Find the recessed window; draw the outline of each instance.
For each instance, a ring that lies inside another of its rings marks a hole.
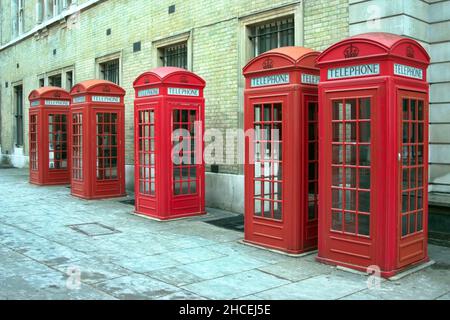
[[[73,71],[67,71],[66,74],[66,90],[70,91],[71,87],[72,89],[73,83]]]
[[[23,33],[24,17],[24,1],[22,0],[12,0],[11,5],[11,15],[12,29],[12,33],[13,37],[16,37]]]
[[[294,46],[294,17],[286,17],[284,18],[270,21],[254,25],[250,27],[250,38],[252,45],[253,56],[255,57],[269,50],[276,48],[287,46]]]
[[[60,87],[61,89],[62,85],[62,75],[60,74],[55,74],[57,75],[49,76],[48,79],[49,86]]]
[[[44,18],[44,8],[45,10],[44,0],[37,0],[36,5],[36,21],[38,24],[43,22]]]
[[[39,87],[44,87],[45,85],[45,79],[44,78],[40,78],[39,81]]]
[[[120,63],[119,59],[112,59],[114,60],[107,61],[99,64],[100,70],[100,75],[102,79],[110,81],[118,85],[119,85],[119,63]]]
[[[15,138],[16,146],[23,146],[23,89],[22,85],[19,85],[14,87],[14,97],[15,107],[14,111],[15,123]]]
[[[160,57],[163,66],[172,66],[187,69],[187,42],[180,43],[161,48],[159,50],[161,56]]]
[[[46,5],[45,9],[46,15],[45,15],[47,19],[49,19],[53,17],[55,13],[54,10],[55,9],[54,0],[46,0],[45,6]]]

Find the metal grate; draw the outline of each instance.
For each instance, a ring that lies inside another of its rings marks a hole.
[[[122,200],[119,201],[117,202],[125,204],[135,206],[135,199],[132,199],[128,200]]]
[[[166,47],[162,49],[162,54],[161,58],[163,62],[163,66],[172,66],[187,69],[187,43],[183,42],[178,44]]]
[[[290,46],[294,45],[294,18],[286,18],[267,23],[256,25],[251,27],[250,31],[251,35],[249,37],[253,45],[253,49],[255,57],[269,50],[280,47],[286,46]]]
[[[100,68],[101,74],[104,80],[107,80],[119,85],[119,59],[115,59],[100,64]]]
[[[213,225],[221,228],[242,232],[244,231],[244,215],[238,215],[236,216],[228,217],[220,219],[205,221],[203,222],[205,223]]]

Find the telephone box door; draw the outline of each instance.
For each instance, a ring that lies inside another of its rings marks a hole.
[[[401,176],[399,186],[400,198],[398,224],[400,226],[399,241],[398,268],[402,267],[411,263],[422,259],[426,257],[427,247],[427,233],[423,230],[427,230],[428,212],[428,191],[426,186],[428,185],[428,174],[427,170],[428,156],[428,125],[428,99],[425,93],[410,91],[398,90],[398,99],[400,126],[399,132],[402,132],[400,139],[399,162],[399,171]]]
[[[285,248],[287,243],[286,236],[290,236],[286,230],[288,223],[294,218],[284,216],[283,212],[295,212],[283,207],[283,193],[287,191],[283,186],[282,164],[284,151],[283,146],[283,117],[288,117],[289,113],[285,110],[287,103],[287,96],[269,96],[271,97],[250,99],[248,105],[251,110],[247,110],[246,129],[254,129],[254,146],[249,148],[248,156],[250,161],[246,161],[247,165],[246,183],[247,187],[246,196],[252,198],[245,202],[250,204],[249,211],[254,214],[245,215],[253,221],[246,221],[245,231],[249,236],[245,238],[256,242],[265,243],[275,248]]]
[[[306,226],[305,243],[304,247],[313,247],[317,245],[318,229],[318,99],[317,95],[304,95],[304,101],[305,115],[307,123],[304,134],[307,139],[307,158],[305,170],[308,176],[306,188],[307,192],[307,199],[306,203],[307,209],[304,224]],[[299,149],[303,148],[299,145]]]
[[[339,261],[357,265],[371,265],[375,260],[375,225],[377,208],[379,201],[376,201],[375,194],[378,177],[372,174],[372,169],[376,167],[376,160],[372,155],[377,154],[376,150],[381,150],[385,147],[376,144],[379,140],[373,140],[375,127],[380,125],[378,119],[381,112],[376,90],[354,90],[327,94],[320,116],[324,118],[324,127],[320,127],[324,142],[321,155],[321,171],[323,184],[319,195],[324,198],[322,202],[321,215],[327,222],[321,226],[326,229],[320,231],[329,235],[321,246],[325,245],[328,256]]]
[[[135,131],[135,138],[138,143],[138,145],[135,151],[135,160],[137,165],[137,169],[135,173],[135,192],[139,194],[139,197],[136,197],[137,207],[149,210],[156,210],[156,153],[156,141],[155,137],[160,134],[156,134],[156,124],[155,119],[158,117],[157,112],[159,103],[155,102],[139,105],[137,111],[135,113],[135,124],[137,128]]]

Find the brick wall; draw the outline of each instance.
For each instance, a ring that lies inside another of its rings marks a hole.
[[[133,164],[133,80],[142,72],[155,67],[155,51],[154,41],[182,33],[190,32],[193,53],[192,62],[192,69],[206,80],[206,127],[222,129],[239,127],[238,110],[239,101],[238,86],[241,74],[238,50],[241,33],[239,21],[241,17],[288,5],[301,6],[299,1],[276,0],[270,1],[261,0],[243,1],[189,1],[107,0],[98,4],[81,13],[78,24],[71,28],[59,21],[48,28],[47,34],[42,32],[0,51],[1,70],[0,74],[2,119],[2,151],[13,149],[12,83],[22,80],[25,94],[25,137],[27,137],[28,118],[26,97],[30,91],[38,86],[38,75],[69,66],[74,66],[74,81],[78,82],[96,77],[96,58],[115,53],[120,53],[122,60],[121,84],[127,92],[126,101],[126,164]],[[348,35],[348,23],[347,0],[324,1],[320,0],[305,0],[304,5],[304,20],[305,26],[304,37],[305,45],[317,49],[321,49]],[[26,19],[34,23],[26,22],[28,28],[34,27],[35,19],[33,6],[27,6]],[[230,173],[239,173],[239,165],[230,165],[220,167],[221,172]],[[133,44],[137,41],[141,41],[141,52],[132,53]],[[168,15],[168,7],[174,3],[176,7],[175,13]],[[25,138],[25,154],[27,154],[28,146],[27,138]],[[106,28],[111,28],[111,35],[106,35]],[[8,26],[7,13],[3,25]],[[9,82],[9,87],[5,89],[5,82]],[[52,49],[56,49],[55,56]],[[88,2],[84,0],[78,3]]]

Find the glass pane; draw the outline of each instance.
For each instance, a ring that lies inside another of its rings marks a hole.
[[[417,215],[417,231],[422,231],[423,229],[423,212],[421,211],[419,211]]]
[[[348,120],[356,119],[356,100],[354,99],[348,99],[347,101],[346,99],[345,112],[345,119]]]
[[[370,98],[360,98],[359,101],[359,119],[370,119],[370,106],[371,108],[370,102]]]
[[[415,222],[416,215],[414,214],[410,214],[409,217],[409,233],[414,233],[415,231],[415,227],[416,223]]]
[[[352,190],[345,190],[345,209],[347,210],[351,210],[355,211],[356,209],[356,191]]]
[[[356,215],[355,213],[345,212],[344,218],[345,224],[345,226],[344,231],[350,233],[356,233]]]
[[[402,213],[406,213],[408,210],[409,193],[407,192],[403,192],[402,195]]]
[[[370,216],[368,215],[359,214],[358,217],[358,234],[366,236],[369,236],[370,234]]]
[[[359,198],[358,203],[358,211],[361,212],[365,212],[370,213],[370,192],[360,191],[358,193]]]
[[[359,165],[364,166],[369,166],[371,165],[370,152],[370,145],[360,145],[359,148]]]
[[[334,101],[333,104],[332,108],[333,110],[333,120],[343,120],[343,105],[341,101]]]
[[[261,200],[255,199],[254,204],[254,211],[255,215],[260,216],[262,215],[261,208]]]
[[[332,185],[335,186],[342,186],[343,174],[343,168],[341,167],[332,167]]]
[[[346,152],[345,156],[346,158],[345,163],[348,165],[356,165],[356,146],[354,145],[346,145]]]
[[[416,105],[416,100],[410,100],[410,106],[411,114],[410,112],[411,120],[417,120]]]
[[[197,192],[197,183],[194,179],[193,181],[190,181],[190,191],[189,193],[193,194]]]
[[[356,122],[350,122],[345,124],[345,141],[350,142],[356,142],[357,137],[356,136]]]
[[[403,189],[409,189],[409,171],[410,170],[406,169],[401,170],[403,171],[402,178],[402,185]]]
[[[403,236],[407,235],[408,231],[408,215],[403,215],[402,218],[402,236]]]
[[[403,99],[403,120],[408,120],[409,118],[409,112],[408,103],[408,99]]]
[[[282,203],[280,202],[274,202],[273,204],[274,206],[273,211],[274,209],[274,214],[273,218],[278,220],[281,219],[282,215]]]
[[[261,121],[261,105],[255,105],[254,112],[254,121],[257,122]]]
[[[333,123],[332,125],[332,129],[333,141],[336,142],[342,142],[344,141],[343,136],[343,123],[339,123],[341,122],[337,123]],[[312,140],[311,138],[310,140]]]
[[[263,118],[264,116],[264,121],[271,121],[272,117],[271,112],[271,105],[269,104],[264,104],[264,111]]]
[[[370,142],[371,135],[370,128],[370,122],[360,122],[359,125],[359,142]]]
[[[418,103],[418,120],[422,121],[423,119],[424,121],[424,102],[421,100],[419,100]]]
[[[410,194],[410,199],[409,197],[410,203],[409,211],[413,211],[416,210],[416,191],[411,191]]]
[[[333,189],[332,192],[332,207],[338,209],[342,209],[343,193],[344,192],[340,189]]]
[[[332,163],[335,164],[343,164],[343,145],[333,145],[332,148]]]
[[[352,168],[348,167],[345,169],[346,175],[346,181],[345,179],[346,187],[349,188],[356,188],[356,180],[357,176],[356,173],[357,169],[356,168]]]
[[[281,104],[279,103],[275,103],[273,107],[273,121],[281,121],[282,119],[282,113]]]
[[[370,169],[368,168],[360,168],[359,171],[359,188],[366,189],[370,189]]]
[[[342,231],[342,212],[337,212],[333,211],[332,214],[332,220],[331,229],[337,231]]]
[[[316,215],[316,209],[315,211],[316,206],[315,206],[314,202],[309,202],[308,207],[308,220],[312,220],[315,219]]]

